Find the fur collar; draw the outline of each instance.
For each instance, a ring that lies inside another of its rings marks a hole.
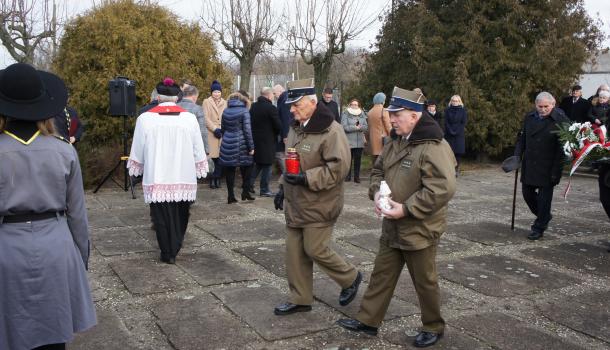
[[[422,113],[420,119],[415,126],[409,138],[409,142],[413,142],[429,140],[442,140],[443,136],[442,130],[436,121],[427,113]],[[391,133],[392,140],[397,140],[399,137],[392,128]]]
[[[318,102],[314,113],[305,127],[301,128],[301,131],[305,133],[321,133],[327,130],[331,125],[334,120],[334,117],[330,111],[322,102]],[[300,124],[297,120],[293,124],[293,128],[300,128]]]

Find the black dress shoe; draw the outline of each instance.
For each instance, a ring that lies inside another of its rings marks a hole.
[[[365,325],[357,320],[353,319],[339,319],[336,323],[342,327],[351,331],[358,332],[362,332],[372,336],[376,336],[378,332],[378,328]]]
[[[359,286],[362,280],[362,274],[359,270],[358,272],[355,280],[350,287],[343,289],[342,290],[339,297],[339,303],[341,306],[345,306],[349,304],[355,297],[358,291]]]
[[[242,201],[247,200],[255,200],[255,198],[251,196],[251,194],[249,192],[245,191],[246,192],[242,192],[241,197]]]
[[[274,314],[277,315],[287,315],[299,312],[308,312],[312,310],[312,309],[311,305],[299,305],[288,302],[275,306],[274,310]]]
[[[228,204],[236,203],[237,201],[238,200],[234,197],[228,197]]]
[[[419,348],[426,347],[433,345],[441,339],[443,334],[441,333],[434,333],[423,331],[422,331],[418,333],[418,334],[415,338],[414,342],[413,343],[414,346]]]
[[[528,236],[527,238],[530,240],[537,240],[543,237],[543,233],[542,232],[538,232],[532,231]]]

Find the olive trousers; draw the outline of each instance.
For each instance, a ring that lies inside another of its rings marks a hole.
[[[436,255],[436,244],[420,250],[408,251],[390,247],[382,240],[375,262],[369,285],[363,297],[358,315],[356,319],[367,326],[380,327],[389,305],[399,278],[405,264],[408,269],[419,300],[423,330],[438,334],[443,333],[445,324],[440,312],[440,293],[435,261]]]
[[[317,264],[327,275],[343,288],[350,287],[355,280],[357,275],[356,267],[346,261],[330,248],[331,237],[333,226],[296,228],[286,226],[286,265],[288,282],[291,295],[290,302],[299,305],[310,305],[313,301],[313,261]]]

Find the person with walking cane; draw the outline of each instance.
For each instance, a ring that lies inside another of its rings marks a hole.
[[[517,138],[514,156],[521,159],[521,180],[523,197],[530,210],[536,217],[527,239],[536,240],[541,239],[552,217],[551,212],[551,206],[554,188],[560,181],[564,163],[564,154],[559,136],[555,131],[559,130],[558,125],[570,122],[561,109],[555,108],[555,99],[549,92],[540,92],[535,99],[535,110],[530,112],[525,116],[522,129]]]

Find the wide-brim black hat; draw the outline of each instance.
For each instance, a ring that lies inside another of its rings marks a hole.
[[[14,119],[29,121],[36,121],[48,119],[62,111],[66,107],[68,96],[67,89],[63,80],[54,74],[48,72],[37,70],[28,64],[20,63],[15,63],[0,71],[0,115]]]

